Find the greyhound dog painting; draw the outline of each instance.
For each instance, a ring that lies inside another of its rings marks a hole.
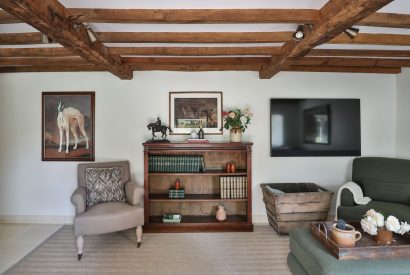
[[[59,146],[58,152],[62,151],[63,138],[64,132],[66,139],[66,148],[65,152],[68,153],[69,151],[69,131],[70,129],[75,139],[75,144],[73,150],[77,149],[78,142],[78,138],[77,129],[79,129],[82,135],[85,139],[86,145],[86,149],[89,149],[88,137],[85,131],[84,126],[84,117],[79,110],[72,107],[65,107],[62,101],[58,101],[57,110],[58,113],[57,118],[57,123],[59,130],[60,141]]]
[[[94,104],[95,92],[43,92],[42,135],[42,160],[53,160],[94,161]]]

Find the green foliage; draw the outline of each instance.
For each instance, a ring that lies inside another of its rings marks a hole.
[[[225,115],[224,124],[224,128],[227,129],[237,128],[241,129],[242,132],[246,132],[245,131],[250,123],[252,115],[252,113],[247,109],[246,108],[243,112],[241,109],[234,109],[227,112],[223,112],[224,117]]]

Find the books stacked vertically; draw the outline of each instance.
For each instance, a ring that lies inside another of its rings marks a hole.
[[[195,156],[183,155],[185,156],[180,155],[176,156],[168,155],[151,155],[148,159],[148,166],[149,172],[170,173],[195,173],[204,172],[205,168],[203,156]]]
[[[184,188],[180,188],[182,189],[169,189],[169,198],[172,199],[181,199],[185,198],[185,192]]]
[[[220,179],[220,193],[221,199],[243,199],[247,198],[247,177],[245,176],[221,176]]]

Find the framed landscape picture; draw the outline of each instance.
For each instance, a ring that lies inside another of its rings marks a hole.
[[[42,92],[42,161],[95,161],[94,151],[94,114],[95,92]]]
[[[169,95],[169,121],[172,132],[171,134],[190,134],[193,130],[197,131],[202,127],[206,135],[207,134],[222,134],[222,92],[170,92]]]

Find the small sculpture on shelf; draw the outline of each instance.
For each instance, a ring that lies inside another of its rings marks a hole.
[[[155,123],[151,123],[147,125],[148,130],[151,130],[152,132],[152,140],[151,138],[150,142],[168,142],[170,141],[166,139],[167,137],[167,130],[169,130],[170,134],[172,131],[168,126],[162,125],[160,118],[157,118],[157,120]],[[161,134],[161,140],[155,140],[156,136],[155,134],[156,132],[160,132]]]

